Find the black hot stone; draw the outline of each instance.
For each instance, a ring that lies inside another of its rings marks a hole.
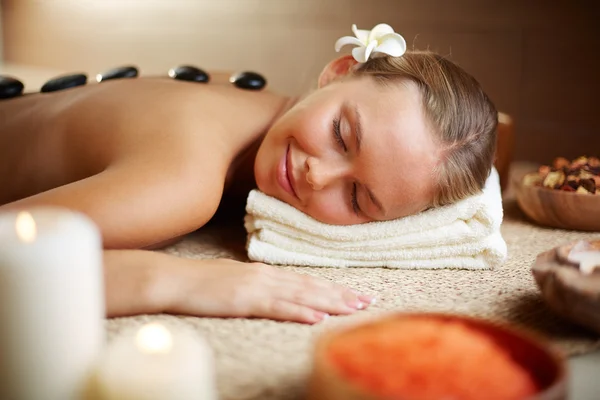
[[[24,84],[18,80],[14,78],[7,76],[0,76],[0,99],[6,99],[18,96],[22,94],[24,88]]]
[[[196,67],[186,65],[184,66],[179,66],[168,71],[169,76],[174,79],[194,82],[203,83],[208,83],[210,79],[209,75],[204,71]]]
[[[41,87],[41,92],[52,92],[71,88],[83,85],[85,85],[87,81],[87,76],[84,74],[72,74],[74,75],[61,76],[48,81]]]
[[[230,82],[239,88],[253,90],[259,90],[263,89],[266,85],[266,79],[261,75],[257,73],[248,71],[239,73],[230,77]]]
[[[138,69],[133,66],[124,66],[122,67],[115,68],[101,74],[98,74],[96,77],[97,82],[101,82],[114,79],[129,78],[134,78],[138,76]]]

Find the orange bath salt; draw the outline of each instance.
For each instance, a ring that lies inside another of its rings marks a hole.
[[[523,399],[535,393],[538,389],[530,373],[511,358],[509,354],[486,334],[467,324],[457,321],[421,317],[412,317],[392,321],[348,332],[332,341],[327,354],[342,376],[369,393],[385,399],[454,399],[458,400],[483,399]]]

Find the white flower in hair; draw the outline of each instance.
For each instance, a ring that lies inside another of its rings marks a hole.
[[[351,44],[358,46],[352,50],[352,54],[355,60],[360,63],[366,62],[369,58],[377,53],[381,53],[396,57],[402,56],[406,51],[406,43],[404,38],[399,34],[394,32],[393,28],[386,24],[377,24],[371,31],[367,30],[359,30],[355,24],[352,24],[352,30],[356,37],[348,36],[343,37],[337,40],[335,47],[336,52],[339,52],[342,47],[346,45]]]

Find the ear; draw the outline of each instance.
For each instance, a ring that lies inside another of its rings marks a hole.
[[[324,68],[319,77],[318,84],[319,88],[323,87],[327,85],[336,79],[342,76],[347,75],[350,70],[357,62],[351,55],[347,55],[336,59],[332,61]]]

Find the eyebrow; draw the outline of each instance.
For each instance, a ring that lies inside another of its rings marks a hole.
[[[354,106],[354,110],[355,116],[354,114],[355,124],[354,124],[356,151],[358,155],[360,152],[363,135],[363,129],[361,121],[361,116],[358,109],[358,106]]]
[[[361,116],[358,109],[358,106],[354,106],[354,118],[355,122],[354,127],[355,135],[356,153],[359,154],[363,137],[363,127],[361,121]],[[382,204],[370,189],[369,187],[363,184],[363,186],[367,193],[371,201],[378,209],[381,214],[385,215],[387,214]]]

